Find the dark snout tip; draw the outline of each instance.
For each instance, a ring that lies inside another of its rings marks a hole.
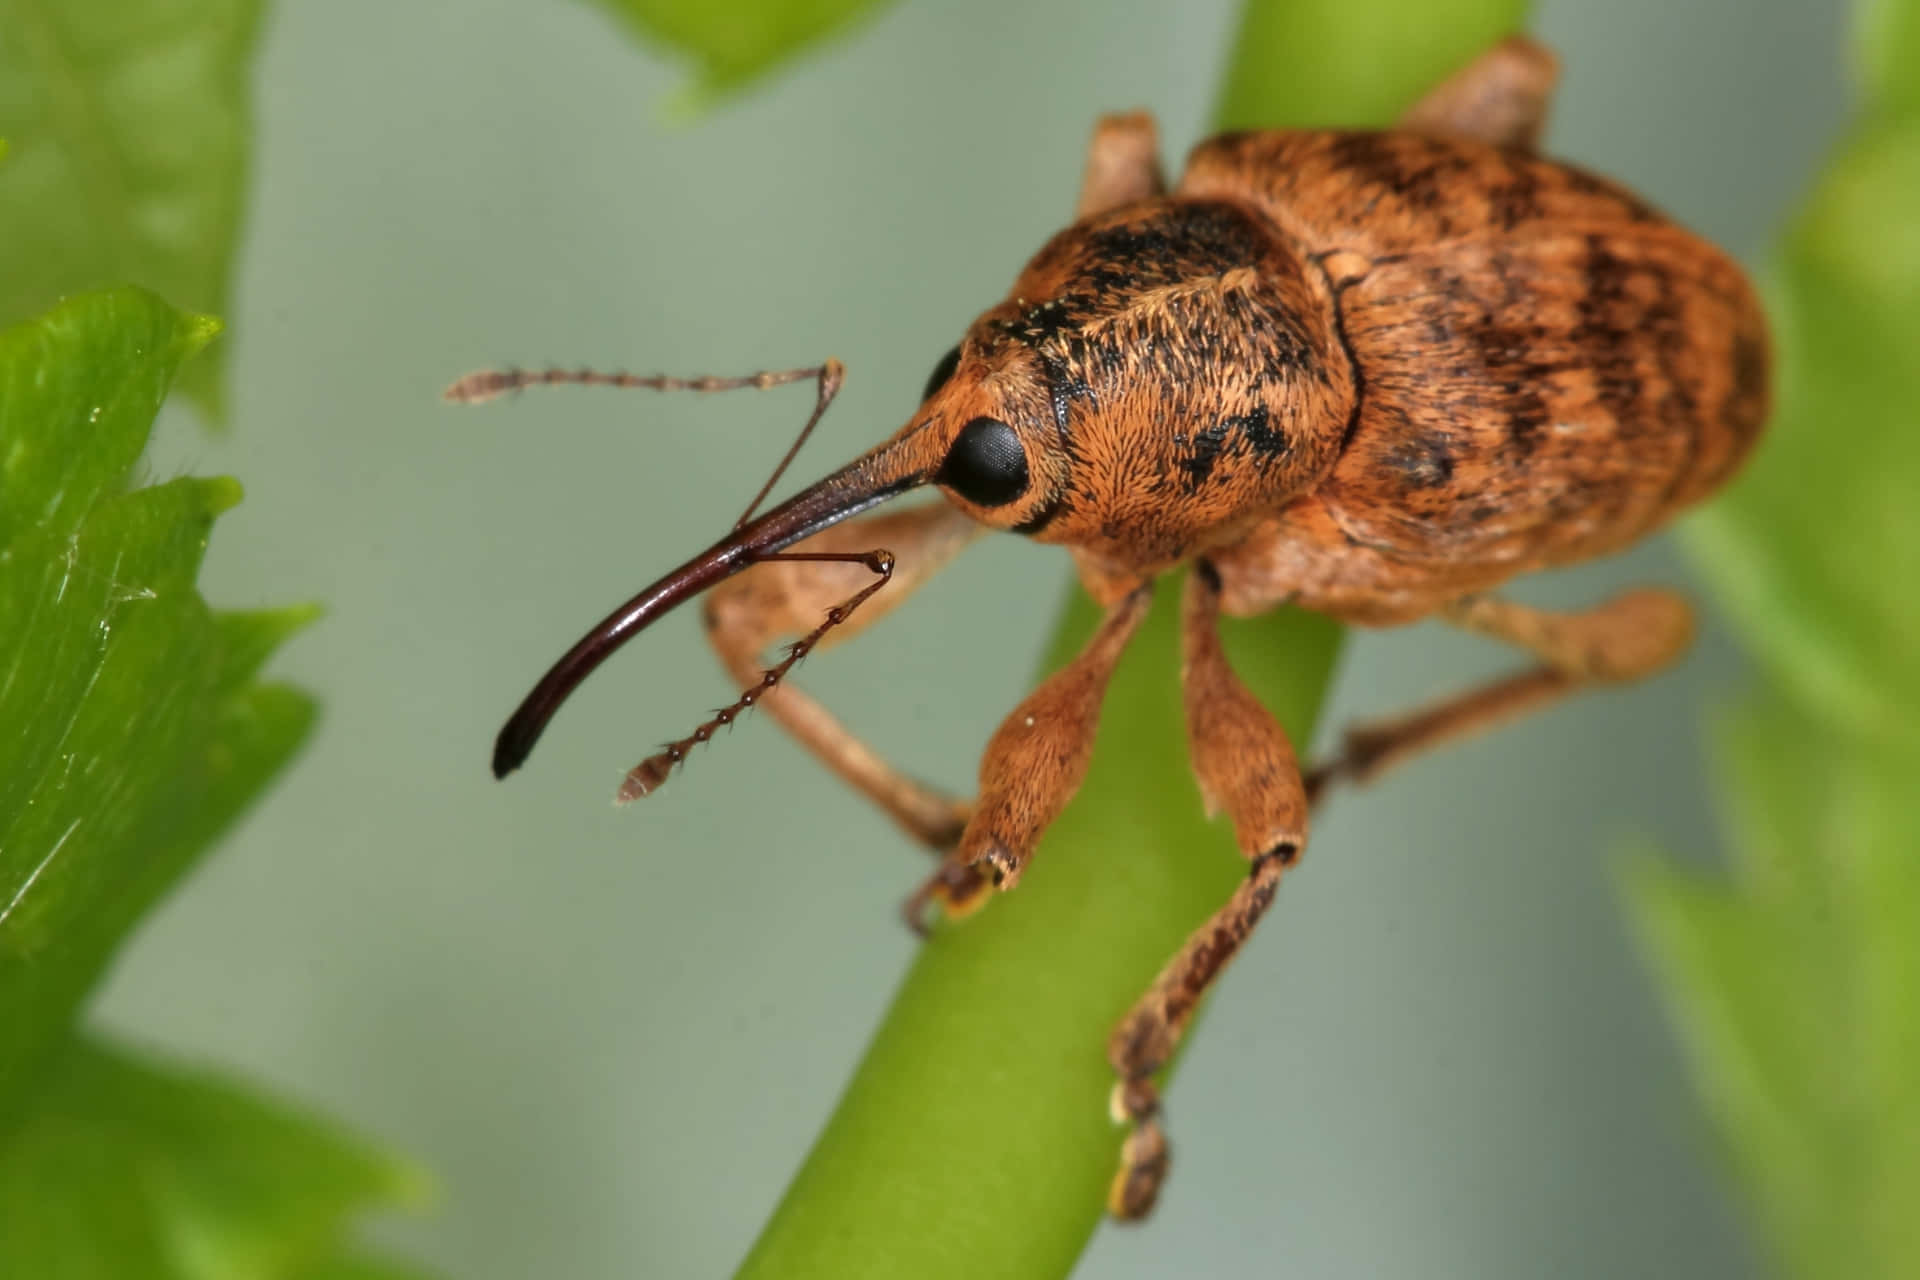
[[[517,715],[502,728],[494,744],[491,762],[492,773],[496,780],[502,780],[521,766],[527,758],[538,735],[537,730],[529,733]]]
[[[611,654],[656,619],[728,577],[828,527],[929,481],[929,474],[904,462],[896,441],[866,455],[744,525],[631,598],[589,631],[545,674],[501,729],[494,743],[491,765],[495,779],[503,779],[526,761],[553,715],[579,684]],[[886,572],[876,561],[874,572]]]

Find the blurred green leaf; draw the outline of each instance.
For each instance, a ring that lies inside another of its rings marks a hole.
[[[596,0],[647,41],[659,44],[691,60],[696,72],[693,98],[711,97],[738,88],[827,37],[851,29],[883,6],[889,0]]]
[[[63,1043],[75,1011],[132,925],[236,816],[294,751],[314,718],[306,695],[251,679],[274,645],[311,616],[308,610],[216,615],[198,595],[193,582],[213,518],[240,497],[232,480],[181,479],[131,492],[124,488],[175,368],[217,332],[213,321],[179,314],[151,294],[130,289],[75,298],[38,320],[0,333],[0,616],[9,620],[0,655],[0,841],[0,1117],[18,1102],[42,1060]]]
[[[1106,1039],[1114,1024],[1190,932],[1222,904],[1246,871],[1226,826],[1205,821],[1187,761],[1179,684],[1178,579],[1168,579],[1116,672],[1105,700],[1093,764],[1077,798],[1047,835],[1019,889],[939,935],[921,951],[838,1108],[739,1273],[742,1278],[992,1277],[1019,1280],[1066,1275],[1100,1220],[1123,1134],[1107,1118]],[[1517,0],[1258,0],[1248,6],[1222,119],[1268,123],[1332,116],[1349,124],[1388,121],[1430,84],[1520,23],[1526,6]],[[1338,651],[1341,631],[1323,618],[1284,609],[1258,621],[1229,623],[1223,633],[1235,670],[1301,742],[1307,742]],[[1313,72],[1326,55],[1326,45],[1303,43],[1285,16],[1308,13],[1307,26],[1358,46],[1392,21],[1429,37],[1385,74],[1373,68],[1352,82]],[[1049,668],[1077,652],[1097,622],[1097,610],[1075,585],[1050,650]],[[1283,889],[1267,928],[1286,928],[1287,896]],[[1178,1126],[1178,1089],[1169,1100]]]
[[[1710,1111],[1755,1205],[1760,1226],[1794,1276],[1884,1280],[1920,1275],[1920,1000],[1920,671],[1920,606],[1910,586],[1920,579],[1920,364],[1912,354],[1920,340],[1920,59],[1920,3],[1886,0],[1862,7],[1865,107],[1773,261],[1768,293],[1779,355],[1779,406],[1768,437],[1744,477],[1689,532],[1701,566],[1759,663],[1764,687],[1716,733],[1721,805],[1734,863],[1730,883],[1644,856],[1629,878],[1633,901]]]
[[[430,1274],[410,1265],[349,1248],[289,1276],[286,1280],[422,1280]]]
[[[65,293],[128,282],[150,287],[178,306],[224,312],[242,209],[249,129],[248,84],[261,0],[0,0],[0,130],[13,149],[0,176],[0,323],[12,323],[44,309]],[[217,421],[221,413],[221,363],[217,354],[188,369],[181,385]]]
[[[1628,884],[1710,1112],[1755,1203],[1758,1225],[1795,1276],[1882,1280],[1920,1275],[1920,1051],[1920,859],[1915,856],[1914,778],[1920,775],[1920,753],[1835,733],[1780,698],[1762,696],[1723,726],[1716,744],[1725,775],[1722,789],[1737,862],[1732,884],[1646,856],[1636,861]]]
[[[330,1125],[215,1077],[158,1063],[122,1048],[84,1039],[66,1043],[31,1114],[0,1147],[0,1275],[45,1280],[404,1280],[418,1274],[394,1266],[350,1261],[341,1241],[350,1217],[376,1207],[418,1207],[429,1193],[420,1172],[339,1132]]]
[[[1920,581],[1920,505],[1911,500],[1920,470],[1920,366],[1912,345],[1920,334],[1920,118],[1867,120],[1836,157],[1772,266],[1769,294],[1780,359],[1779,406],[1768,439],[1733,491],[1694,524],[1693,545],[1767,675],[1838,727],[1874,736],[1920,733],[1920,664],[1914,661],[1915,637],[1920,636],[1920,594],[1894,585]]]
[[[1888,114],[1912,114],[1920,111],[1920,79],[1912,71],[1920,59],[1920,10],[1909,0],[1857,0],[1854,44],[1856,65],[1863,90]]]

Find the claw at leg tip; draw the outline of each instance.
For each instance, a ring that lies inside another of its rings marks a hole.
[[[1157,1200],[1158,1186],[1158,1174],[1123,1166],[1116,1174],[1109,1190],[1107,1206],[1110,1215],[1119,1222],[1136,1223],[1146,1218],[1151,1212]]]
[[[1170,1153],[1163,1133],[1150,1121],[1137,1128],[1122,1145],[1121,1164],[1109,1188],[1108,1211],[1117,1220],[1129,1223],[1143,1219],[1153,1210],[1170,1164]]]

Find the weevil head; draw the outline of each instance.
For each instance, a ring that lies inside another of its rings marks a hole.
[[[1312,486],[1336,457],[1353,402],[1353,374],[1337,334],[1330,290],[1316,269],[1253,210],[1225,202],[1157,198],[1084,221],[1057,235],[1024,269],[1006,300],[980,317],[934,372],[925,402],[905,432],[920,432],[932,481],[982,523],[1091,551],[1114,566],[1152,573],[1239,536],[1250,523]]]
[[[1315,267],[1256,211],[1234,203],[1173,198],[1146,201],[1077,223],[1054,238],[1024,269],[1006,300],[980,317],[934,371],[922,403],[899,431],[857,459],[733,531],[620,606],[554,664],[504,726],[495,744],[493,771],[502,777],[523,762],[561,702],[608,656],[653,621],[721,581],[820,530],[929,483],[980,523],[1085,550],[1116,570],[1149,575],[1236,539],[1251,523],[1314,485],[1336,458],[1354,403],[1354,378],[1338,335],[1331,289]]]

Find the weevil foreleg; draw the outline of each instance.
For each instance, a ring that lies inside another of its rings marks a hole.
[[[1666,667],[1687,649],[1693,634],[1692,611],[1684,599],[1668,590],[1646,589],[1627,592],[1579,614],[1547,612],[1491,596],[1469,596],[1446,607],[1439,616],[1466,629],[1516,645],[1539,657],[1541,664],[1394,719],[1356,726],[1345,733],[1340,754],[1314,768],[1308,775],[1308,795],[1316,802],[1329,784],[1340,780],[1365,782],[1406,759],[1449,741],[1490,729],[1587,687],[1638,681]]]
[[[1076,218],[1085,218],[1122,205],[1164,194],[1166,184],[1158,160],[1156,127],[1150,113],[1136,112],[1103,116],[1098,122],[1089,147],[1083,181],[1075,212]]]
[[[1558,61],[1549,49],[1520,35],[1502,40],[1435,87],[1402,116],[1400,126],[1409,130],[1462,134],[1498,145],[1536,149],[1558,76]]]
[[[1080,654],[1045,680],[1007,716],[988,743],[981,760],[979,793],[960,841],[941,867],[907,903],[908,919],[917,923],[928,902],[938,901],[949,915],[964,914],[984,902],[986,877],[1001,890],[1014,888],[1042,832],[1055,820],[1078,789],[1090,760],[1102,699],[1118,657],[1149,608],[1151,589],[1142,585],[1114,605]]]
[[[833,607],[871,582],[872,573],[856,561],[784,559],[758,565],[723,582],[707,595],[703,609],[709,638],[735,682],[748,689],[761,680],[762,654],[775,639],[809,633]],[[970,805],[895,769],[849,730],[820,703],[788,682],[767,689],[757,702],[797,741],[916,839],[939,853],[951,848],[965,824]],[[822,648],[856,633],[875,622],[945,564],[982,529],[944,501],[903,511],[885,513],[835,525],[794,546],[795,553],[853,553],[880,546],[894,555],[891,585],[822,640]]]
[[[1160,1124],[1158,1091],[1151,1077],[1166,1064],[1205,992],[1247,938],[1271,902],[1283,870],[1296,860],[1307,839],[1308,806],[1294,751],[1283,728],[1233,673],[1218,639],[1219,579],[1203,561],[1188,580],[1182,608],[1183,695],[1192,762],[1208,812],[1224,809],[1232,820],[1239,848],[1251,864],[1249,874],[1215,915],[1191,936],[1115,1030],[1109,1042],[1109,1059],[1118,1077],[1110,1104],[1115,1120],[1132,1125],[1109,1196],[1109,1210],[1120,1219],[1137,1219],[1151,1210],[1168,1165],[1167,1144]]]

